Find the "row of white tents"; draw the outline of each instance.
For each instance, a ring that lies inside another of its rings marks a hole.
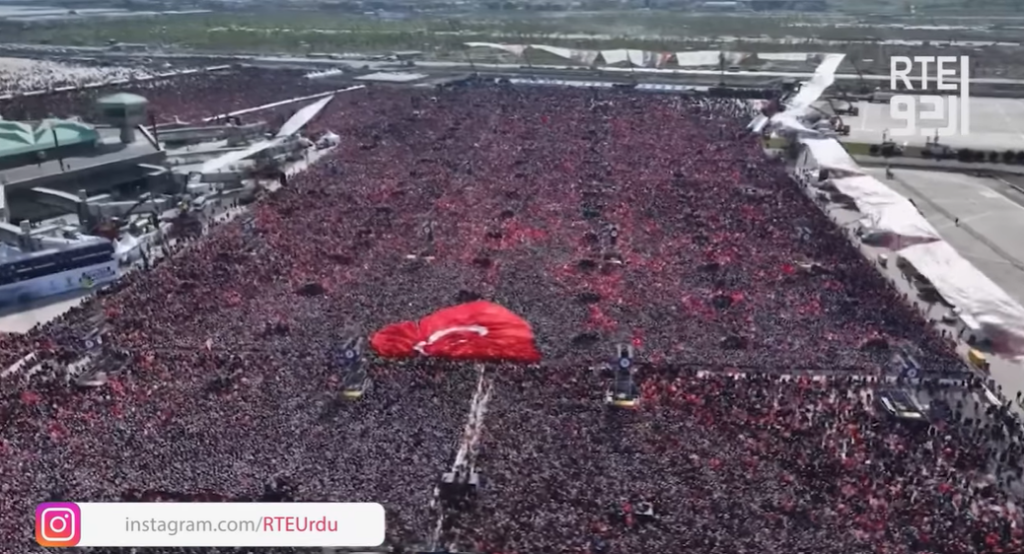
[[[1015,357],[1024,357],[1024,308],[970,262],[961,256],[924,217],[913,203],[864,171],[835,138],[799,138],[802,148],[797,167],[815,173],[827,169],[828,177],[819,187],[837,191],[851,200],[862,215],[861,221],[866,241],[884,246],[895,253],[929,281],[948,302],[960,309],[960,317],[966,326],[990,340],[999,352]]]
[[[705,50],[681,52],[664,52],[633,49],[619,49],[597,50],[569,48],[537,44],[510,44],[479,42],[467,42],[466,46],[472,48],[486,48],[500,50],[518,57],[527,57],[530,50],[542,51],[582,65],[589,66],[601,63],[608,65],[627,65],[637,67],[664,67],[672,65],[694,68],[704,67],[735,66],[757,62],[817,63],[826,55],[818,53],[794,52],[759,53],[717,50]]]

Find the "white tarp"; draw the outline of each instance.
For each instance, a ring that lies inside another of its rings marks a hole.
[[[266,150],[283,143],[283,139],[279,138],[275,138],[254,144],[246,149],[233,151],[228,153],[223,156],[204,162],[200,169],[199,173],[211,173],[219,171],[243,160],[261,153]]]
[[[469,47],[479,47],[497,49],[511,53],[517,56],[522,56],[526,49],[526,45],[490,43],[482,42],[468,42],[464,44]]]
[[[343,75],[344,71],[341,69],[331,69],[329,70],[316,71],[305,74],[304,78],[308,80],[313,80],[326,78],[330,77]]]
[[[727,66],[728,65],[739,65],[751,56],[751,54],[746,52],[728,51],[724,51],[722,55]]]
[[[654,66],[659,68],[663,67],[669,63],[673,59],[674,54],[670,52],[660,52],[653,54],[654,61],[653,59]]]
[[[762,60],[769,61],[781,61],[802,62],[806,62],[811,54],[800,52],[785,52],[781,53],[757,53],[757,57]]]
[[[826,169],[842,174],[839,176],[864,175],[864,171],[858,166],[839,141],[831,138],[801,138],[800,142],[804,145],[806,155],[813,157],[813,165],[817,168]]]
[[[595,63],[600,55],[600,52],[593,50],[575,49],[571,50],[570,59],[583,65],[590,66]]]
[[[572,59],[573,53],[572,49],[565,48],[546,45],[533,44],[529,46],[531,48],[544,51],[565,59]]]
[[[979,324],[984,335],[991,340],[994,348],[1002,354],[1014,357],[1024,357],[1024,308],[1010,297],[997,285],[961,256],[946,242],[935,242],[910,247],[900,252],[901,256],[932,283],[938,292],[949,302],[959,308]]]
[[[800,90],[787,104],[787,108],[795,110],[805,110],[821,97],[824,91],[834,83],[836,70],[845,57],[845,54],[826,54],[822,62],[816,70],[814,75],[808,81],[802,82]]]
[[[893,250],[900,250],[915,244],[942,240],[939,234],[934,228],[907,199],[870,175],[866,175],[836,139],[804,138],[799,141],[805,146],[799,164],[800,168],[815,171],[826,169],[831,172],[830,180],[837,190],[852,199],[863,216],[863,223],[872,242],[880,243]]]
[[[333,94],[310,104],[302,108],[284,123],[276,136],[278,138],[292,135],[299,131],[315,117],[335,98]]]
[[[747,127],[755,132],[761,132],[767,125],[775,133],[799,137],[811,137],[824,138],[824,134],[806,125],[803,120],[810,113],[812,104],[819,99],[822,94],[835,81],[835,72],[846,54],[826,54],[822,62],[817,68],[814,75],[808,80],[801,83],[801,87],[797,94],[786,101],[785,109],[768,117],[758,116]]]
[[[627,52],[627,57],[631,65],[638,67],[645,67],[649,65],[650,53],[643,50],[629,49]]]
[[[125,263],[139,259],[143,253],[143,243],[137,238],[128,233],[114,240],[115,256],[120,263]]]
[[[874,177],[866,175],[858,175],[842,178],[832,179],[831,183],[842,193],[852,199],[863,216],[862,222],[868,234],[864,239],[869,242],[879,243],[892,250],[897,251],[919,244],[941,241],[941,237],[936,229],[924,218],[913,204]]]
[[[677,64],[681,67],[693,67],[718,66],[720,62],[720,52],[716,50],[708,50],[704,51],[676,52],[676,56]]]
[[[363,82],[396,83],[403,84],[427,78],[429,74],[416,73],[397,71],[382,71],[359,76],[353,80]]]
[[[601,51],[601,55],[607,65],[614,65],[623,63],[629,61],[628,49],[615,49],[613,50],[605,50]]]

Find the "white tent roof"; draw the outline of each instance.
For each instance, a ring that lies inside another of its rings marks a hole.
[[[311,120],[317,115],[334,99],[334,94],[319,100],[304,107],[297,112],[287,121],[283,125],[275,137],[283,137],[292,135],[300,130]]]
[[[612,65],[622,63],[629,61],[629,57],[628,50],[624,49],[616,49],[612,50],[604,50],[600,52],[606,64]]]
[[[760,59],[770,61],[785,61],[806,62],[811,54],[804,52],[784,52],[782,53],[757,53],[757,57]]]
[[[643,50],[633,49],[627,49],[627,56],[630,63],[634,66],[643,67],[649,65],[648,61],[650,53]]]
[[[353,80],[362,81],[382,82],[393,83],[406,83],[426,78],[429,75],[425,74],[406,72],[381,71],[357,77]]]
[[[858,175],[849,177],[833,179],[832,184],[842,193],[852,198],[858,209],[864,215],[863,224],[871,233],[881,233],[887,246],[894,250],[900,250],[915,244],[940,241],[941,237],[938,232],[909,201],[872,176]]]
[[[206,161],[202,165],[199,171],[205,174],[219,171],[245,159],[259,154],[268,149],[281,143],[284,140],[280,138],[275,138],[254,144],[247,149],[232,151],[220,157]]]
[[[864,225],[868,231],[880,237],[887,247],[897,250],[916,244],[941,240],[939,233],[920,213],[911,202],[875,178],[865,174],[841,144],[835,139],[805,138],[800,140],[812,159],[805,163],[812,169],[828,169],[837,173],[831,180],[836,189],[852,199],[864,217]]]
[[[863,171],[848,153],[839,141],[829,138],[803,138],[799,141],[809,150],[819,168],[856,175],[864,175]]]
[[[826,54],[822,62],[816,69],[811,78],[802,82],[798,93],[786,102],[786,110],[773,114],[769,119],[761,115],[757,116],[748,127],[759,134],[767,124],[771,123],[774,131],[784,134],[793,134],[797,136],[823,138],[821,133],[805,125],[803,118],[809,115],[813,103],[817,101],[828,87],[834,83],[836,70],[845,57],[845,54]]]
[[[977,321],[983,332],[1001,353],[1017,357],[1024,357],[1024,308],[1005,293],[1002,289],[966,260],[947,242],[934,242],[909,247],[901,251],[900,255],[933,284],[938,292],[949,302],[961,309],[963,313]]]
[[[469,47],[483,47],[503,50],[518,56],[522,55],[526,49],[526,45],[512,44],[505,44],[482,42],[468,42],[464,44]]]
[[[825,90],[835,82],[835,73],[839,65],[845,58],[846,54],[826,54],[823,61],[817,68],[814,75],[809,80],[802,83],[799,91],[788,103],[789,109],[806,110],[811,104],[819,99]]]
[[[530,48],[544,51],[565,59],[571,59],[574,51],[568,48],[545,45],[537,44],[531,44]]]
[[[720,52],[717,50],[704,50],[702,51],[676,52],[676,57],[678,65],[682,67],[718,66],[720,62]]]

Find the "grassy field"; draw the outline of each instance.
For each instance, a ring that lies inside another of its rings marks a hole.
[[[594,50],[624,48],[668,52],[712,49],[745,52],[843,52],[849,57],[839,71],[886,74],[891,55],[970,55],[976,61],[974,76],[1024,77],[1024,59],[1021,46],[960,44],[937,44],[951,41],[1004,41],[1017,43],[1024,39],[1024,16],[953,18],[941,16],[853,16],[837,14],[731,15],[690,14],[681,12],[632,10],[619,12],[563,12],[539,14],[480,12],[460,15],[393,19],[328,11],[271,11],[251,14],[225,13],[109,21],[97,19],[24,24],[0,23],[0,42],[76,46],[108,46],[115,43],[142,43],[171,51],[311,54],[316,53],[385,53],[401,50],[421,50],[430,58],[487,61],[513,61],[488,48],[466,51],[465,42],[491,42],[547,45]],[[533,49],[527,61],[535,64],[566,63],[560,58]]]
[[[83,46],[108,44],[112,41],[155,44],[205,50],[324,52],[412,49],[451,50],[466,41],[539,42],[570,47],[603,48],[636,48],[654,50],[681,50],[723,45],[756,44],[760,52],[826,49],[871,50],[870,44],[844,45],[822,41],[875,41],[1021,40],[1023,20],[922,17],[911,19],[789,14],[774,16],[697,15],[678,12],[634,12],[554,13],[539,15],[507,14],[496,12],[459,16],[394,20],[326,11],[286,11],[249,14],[211,14],[116,21],[85,19],[79,21],[0,25],[0,41]],[[902,29],[891,26],[912,21],[918,28]],[[960,26],[956,29],[934,29],[951,24]],[[773,45],[762,41],[778,39]]]

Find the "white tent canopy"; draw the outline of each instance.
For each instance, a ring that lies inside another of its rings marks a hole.
[[[1024,357],[1024,307],[1012,299],[997,285],[965,259],[951,246],[944,241],[907,247],[898,254],[934,285],[936,289],[947,301],[961,309],[963,313],[977,321],[985,335],[1001,353],[1015,357]]]
[[[865,228],[888,247],[893,250],[899,250],[917,244],[941,241],[941,237],[938,232],[918,211],[909,201],[873,177],[864,175],[833,179],[832,183],[839,191],[852,199],[860,212],[864,215],[862,222]]]
[[[629,61],[633,66],[644,67],[650,65],[650,53],[643,50],[633,49],[627,49],[627,56]]]
[[[785,52],[781,53],[757,53],[757,57],[762,60],[771,61],[786,61],[803,62],[808,60],[810,54],[803,52]]]
[[[799,91],[787,104],[789,108],[803,110],[807,109],[810,105],[821,97],[825,90],[829,88],[835,81],[835,74],[840,64],[845,58],[846,54],[826,54],[822,62],[817,68],[814,75],[809,80],[802,83]]]
[[[574,53],[572,49],[567,48],[536,44],[531,44],[530,48],[544,51],[565,59],[572,59]]]
[[[625,49],[617,49],[613,50],[604,50],[600,52],[606,64],[615,65],[629,61],[629,51]]]
[[[812,165],[818,169],[827,169],[845,176],[864,175],[863,171],[845,149],[839,141],[829,138],[803,138],[799,140],[805,148],[804,155],[811,158],[804,160],[803,165]]]
[[[772,125],[772,131],[780,134],[797,136],[822,138],[822,134],[806,125],[803,120],[809,113],[813,103],[819,99],[823,93],[835,81],[835,72],[846,54],[826,54],[810,79],[801,83],[799,92],[787,101],[785,110],[774,114],[769,117],[760,113],[747,128],[758,134],[768,125]]]
[[[512,44],[506,44],[482,42],[467,42],[465,45],[472,48],[476,47],[498,49],[518,56],[522,56],[527,47],[526,45]]]
[[[720,62],[720,52],[716,50],[705,50],[703,51],[679,52],[676,53],[677,64],[681,67],[717,67]]]
[[[334,99],[334,95],[330,95],[306,106],[302,108],[284,123],[276,136],[277,138],[293,135],[299,131],[315,117]]]
[[[274,139],[262,141],[242,150],[232,151],[220,157],[209,160],[203,163],[199,171],[201,173],[211,173],[219,171],[248,158],[254,156],[282,143],[284,138],[274,138]]]
[[[805,148],[800,166],[814,170],[827,169],[835,173],[830,181],[839,192],[851,198],[863,216],[863,225],[876,239],[895,251],[916,244],[941,240],[941,236],[907,199],[873,177],[865,174],[837,140],[829,139],[805,138],[800,141]]]
[[[769,61],[805,62],[820,56],[828,63],[823,64],[828,73],[833,73],[845,54],[827,54],[821,55],[797,52],[765,53],[734,51],[706,50],[679,52],[674,53],[633,49],[586,50],[539,44],[508,44],[484,42],[465,42],[466,47],[499,49],[518,56],[523,55],[527,49],[539,50],[547,52],[562,58],[576,61],[585,65],[591,65],[600,59],[609,65],[628,64],[638,67],[663,67],[674,57],[678,66],[686,68],[709,67],[717,67],[723,62],[727,65],[738,65],[751,58]],[[819,82],[812,84],[812,88],[818,95],[832,83],[825,82],[826,76],[818,77]]]

